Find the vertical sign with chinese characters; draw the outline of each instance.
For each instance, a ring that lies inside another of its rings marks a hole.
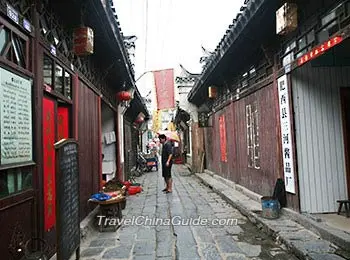
[[[226,140],[226,132],[225,119],[224,115],[223,115],[219,117],[219,124],[220,142],[221,160],[223,162],[227,162],[227,157]]]
[[[54,147],[55,139],[55,122],[54,113],[55,105],[54,101],[48,98],[44,98],[43,101],[43,156],[44,154],[43,161],[43,171],[44,193],[44,223],[45,231],[49,231],[56,223],[56,208],[55,204],[56,198],[55,178],[56,174],[55,167],[55,151]]]
[[[281,133],[283,164],[284,175],[286,188],[286,191],[295,194],[295,187],[294,168],[293,149],[293,145],[291,135],[292,135],[291,130],[291,119],[290,110],[289,97],[287,75],[284,75],[278,79],[279,106],[280,110]]]

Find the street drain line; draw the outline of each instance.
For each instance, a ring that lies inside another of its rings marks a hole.
[[[173,246],[172,255],[175,256],[175,260],[179,260],[179,253],[177,245],[177,235],[174,228],[174,225],[171,225],[171,229],[173,236],[173,244],[172,242]],[[168,203],[168,216],[170,220],[171,218],[171,213],[170,206]]]

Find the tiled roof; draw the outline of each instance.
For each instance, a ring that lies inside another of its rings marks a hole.
[[[107,4],[108,8],[108,14],[114,16],[113,23],[114,26],[117,32],[119,33],[120,39],[118,39],[121,44],[120,47],[122,54],[125,60],[124,60],[126,68],[129,72],[131,77],[131,83],[133,88],[135,88],[135,101],[139,101],[137,102],[142,106],[141,110],[146,113],[146,118],[150,117],[149,116],[149,112],[147,108],[146,104],[139,91],[135,83],[135,74],[131,60],[128,52],[127,49],[129,47],[128,44],[132,44],[133,41],[130,38],[130,36],[124,36],[118,19],[114,5],[112,0],[105,0],[109,3]],[[131,40],[131,43],[127,40]]]
[[[189,83],[193,83],[197,81],[199,77],[199,76],[195,77],[176,77],[175,82],[177,84]]]
[[[194,83],[200,76],[200,74],[197,74],[191,73],[180,64],[181,72],[179,77],[178,75],[175,79],[175,83],[177,84],[188,83]]]
[[[241,33],[245,28],[250,19],[252,18],[265,2],[273,0],[244,0],[244,6],[241,7],[240,11],[233,20],[232,24],[229,26],[221,40],[213,52],[206,60],[206,62],[203,67],[203,70],[199,79],[194,86],[189,94],[188,99],[191,103],[199,89],[201,88],[220,61],[234,43]]]

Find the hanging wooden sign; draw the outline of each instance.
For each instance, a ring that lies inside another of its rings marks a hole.
[[[276,15],[276,33],[279,35],[285,35],[297,29],[298,25],[298,20],[297,5],[293,3],[285,3],[282,7],[277,10]]]
[[[92,29],[88,27],[79,27],[81,28],[77,28],[74,30],[73,41],[73,50],[76,55],[79,56],[89,55],[93,53],[94,46],[93,44],[94,38],[94,34]]]

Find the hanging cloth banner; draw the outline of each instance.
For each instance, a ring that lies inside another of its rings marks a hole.
[[[155,71],[153,72],[154,76],[155,85],[157,100],[157,109],[160,110],[173,108],[175,107],[174,94],[174,73],[173,69],[167,69],[165,70]]]
[[[43,130],[43,155],[44,153],[43,162],[43,183],[44,212],[44,225],[45,231],[48,231],[55,226],[56,222],[56,172],[55,151],[54,147],[55,139],[55,119],[54,115],[55,105],[54,101],[48,98],[43,98],[43,125],[42,123]]]

